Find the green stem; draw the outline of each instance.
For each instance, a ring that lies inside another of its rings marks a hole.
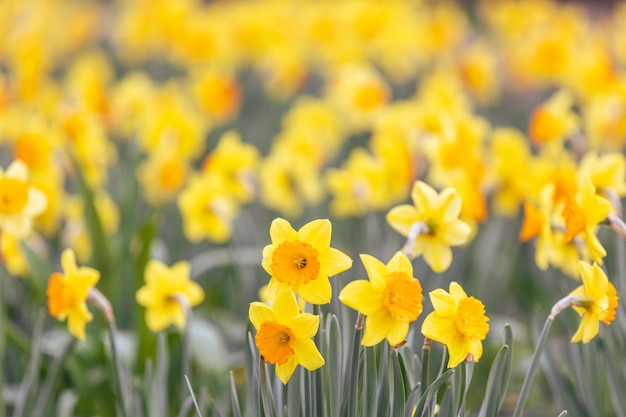
[[[48,409],[48,402],[57,379],[63,367],[63,364],[73,348],[76,342],[75,337],[71,337],[59,356],[54,361],[51,367],[50,373],[47,376],[43,386],[38,394],[33,413],[32,412],[31,417],[41,417]]]
[[[423,343],[422,354],[422,358],[421,381],[421,392],[423,393],[430,384],[430,352],[431,348],[432,340],[426,337],[425,338]]]
[[[111,355],[113,363],[113,371],[115,379],[114,383],[117,400],[117,415],[124,417],[127,417],[127,411],[123,388],[125,386],[122,377],[122,366],[118,356],[115,337],[117,331],[115,321],[113,320],[108,321],[109,329],[109,338],[111,351]]]
[[[546,321],[538,341],[534,352],[521,390],[518,399],[513,415],[513,417],[519,417],[522,415],[529,392],[532,381],[539,367],[540,358],[545,348],[549,331],[553,321],[553,316],[551,315]]]

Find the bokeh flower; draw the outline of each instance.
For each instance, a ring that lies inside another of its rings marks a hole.
[[[49,279],[46,293],[48,301],[48,308],[50,315],[62,321],[67,320],[69,332],[80,340],[85,340],[85,325],[92,320],[93,316],[88,309],[86,303],[89,293],[99,280],[100,272],[92,268],[77,266],[74,251],[70,249],[65,249],[61,257],[61,263],[64,273],[53,273]]]
[[[263,254],[262,267],[272,276],[268,287],[272,293],[277,293],[283,288],[290,288],[305,301],[315,304],[325,304],[331,301],[332,291],[329,277],[336,275],[350,268],[353,260],[337,249],[330,247],[331,233],[331,222],[327,219],[315,220],[304,225],[297,231],[293,229],[289,222],[281,218],[277,218],[272,223],[270,227],[271,244],[264,247]]]
[[[276,364],[276,376],[286,385],[298,364],[310,371],[320,368],[325,362],[311,338],[317,333],[319,326],[319,317],[308,313],[301,313],[294,294],[291,290],[287,289],[278,294],[271,307],[261,302],[254,302],[250,304],[249,317],[256,330],[255,342],[260,354],[265,361],[271,364]]]
[[[411,256],[416,257],[423,254],[425,262],[436,272],[446,271],[452,262],[452,252],[450,246],[456,246],[464,244],[468,239],[471,231],[469,226],[458,218],[461,210],[461,199],[457,192],[454,188],[447,188],[438,194],[434,189],[424,182],[416,181],[413,186],[411,194],[414,205],[402,205],[392,208],[387,215],[387,220],[391,227],[403,235],[408,237],[414,225],[419,222],[425,225],[427,229],[425,233],[418,234],[414,241]]]
[[[190,279],[190,268],[188,262],[179,262],[170,267],[157,260],[152,260],[147,264],[144,276],[146,284],[139,289],[136,294],[136,301],[146,308],[145,317],[148,328],[154,332],[158,332],[173,324],[180,329],[185,328],[188,310],[202,302],[204,298],[204,292],[199,284]]]
[[[361,258],[370,280],[356,280],[349,283],[341,290],[339,297],[340,301],[366,316],[365,321],[365,331],[361,343],[365,346],[374,346],[386,338],[391,345],[398,345],[404,341],[409,331],[409,324],[417,319],[422,311],[422,288],[420,283],[413,275],[413,269],[410,261],[402,252],[397,252],[386,265],[370,255],[362,254]]]
[[[591,265],[583,261],[579,261],[579,269],[582,280],[582,284],[568,295],[577,303],[572,307],[582,318],[578,328],[570,341],[587,343],[597,335],[599,331],[599,323],[602,322],[609,326],[615,318],[618,302],[618,298],[616,290],[613,284],[609,281],[603,270],[596,264]]]
[[[23,237],[29,234],[32,228],[33,218],[44,212],[46,208],[47,200],[44,193],[31,185],[29,181],[29,172],[25,163],[20,160],[14,160],[5,171],[0,167],[0,229],[17,237]]]
[[[473,360],[478,361],[483,354],[482,342],[486,337],[489,330],[488,318],[485,314],[485,308],[482,302],[473,297],[468,297],[462,287],[456,282],[450,282],[449,293],[442,289],[437,289],[429,293],[434,310],[426,317],[422,326],[422,334],[426,337],[446,345],[449,355],[448,368],[454,368],[465,359],[469,353],[473,356]]]

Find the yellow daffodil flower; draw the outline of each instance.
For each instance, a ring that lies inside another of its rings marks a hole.
[[[186,237],[193,242],[197,242],[204,238],[217,243],[224,243],[230,238],[232,231],[232,224],[238,213],[239,207],[232,194],[228,192],[221,178],[215,175],[206,174],[192,177],[185,189],[182,190],[178,197],[178,205],[183,218],[183,230]]]
[[[605,219],[612,210],[611,202],[602,197],[598,196],[589,176],[583,173],[578,179],[578,189],[575,196],[571,196],[565,199],[564,206],[562,213],[567,231],[565,240],[570,241],[580,235],[590,252],[592,260],[602,265],[602,258],[606,257],[606,252],[596,235],[595,230],[596,226]]]
[[[398,345],[404,341],[409,331],[409,324],[417,319],[422,311],[422,288],[420,283],[413,275],[413,269],[410,261],[402,252],[397,252],[386,265],[372,256],[363,254],[361,258],[370,280],[356,280],[349,283],[344,287],[339,296],[340,301],[366,316],[364,337],[361,342],[364,346],[374,346],[386,338],[391,345]]]
[[[470,227],[458,218],[461,210],[461,199],[456,190],[452,188],[445,189],[439,194],[431,187],[424,182],[416,181],[413,186],[411,194],[414,205],[402,205],[392,208],[387,215],[387,220],[391,227],[403,235],[408,237],[412,229],[416,223],[421,223],[426,226],[425,232],[418,234],[414,241],[411,256],[416,257],[423,254],[425,260],[435,272],[446,271],[452,262],[452,252],[450,246],[456,246],[464,244],[470,235]]]
[[[239,108],[241,101],[241,89],[235,76],[227,71],[222,71],[215,69],[205,69],[195,75],[190,89],[195,97],[200,108],[213,120],[219,125],[229,120],[235,115]]]
[[[92,320],[93,316],[88,309],[86,303],[90,291],[98,281],[100,277],[99,271],[88,267],[77,267],[75,255],[73,249],[65,249],[61,257],[61,263],[64,273],[53,273],[49,279],[46,293],[48,300],[48,307],[50,315],[62,321],[67,318],[69,332],[80,340],[85,340],[85,325]]]
[[[150,154],[146,160],[141,163],[137,170],[137,177],[147,201],[154,205],[160,205],[175,198],[177,194],[184,184],[188,176],[189,170],[189,164],[186,158],[181,157],[174,148],[169,146],[163,146],[156,151]]]
[[[450,282],[449,293],[442,289],[437,289],[428,294],[435,310],[426,317],[422,326],[422,334],[431,339],[446,345],[449,353],[448,367],[453,368],[466,359],[468,354],[473,354],[473,361],[478,361],[482,355],[483,350],[481,341],[485,339],[489,329],[488,318],[485,314],[485,308],[482,302],[473,297],[468,297],[462,287],[456,282]]]
[[[33,218],[44,212],[47,205],[47,200],[44,193],[32,186],[29,180],[29,172],[25,163],[20,160],[14,160],[7,169],[6,172],[0,167],[0,229],[18,238],[24,237],[29,234],[32,228]]]
[[[255,342],[261,356],[265,361],[271,364],[276,364],[276,376],[286,385],[298,364],[310,371],[320,368],[325,362],[311,338],[317,333],[319,326],[319,317],[308,313],[301,313],[294,295],[292,291],[288,289],[279,293],[271,307],[261,302],[254,302],[250,304],[249,317],[256,330]]]
[[[190,268],[188,262],[179,262],[170,267],[156,260],[152,260],[147,264],[144,276],[146,284],[139,289],[136,294],[136,302],[146,308],[145,318],[148,328],[155,333],[164,329],[173,324],[180,329],[185,328],[188,310],[202,302],[204,298],[204,292],[198,283],[190,279]]]
[[[552,142],[562,141],[569,136],[576,132],[579,128],[579,122],[577,117],[571,109],[574,102],[572,94],[567,91],[563,90],[558,92],[546,102],[535,109],[531,116],[529,124],[529,136],[535,143],[540,145]]]
[[[297,231],[292,228],[288,221],[277,217],[272,223],[270,227],[271,244],[264,247],[263,254],[262,266],[272,277],[269,284],[270,291],[274,293],[276,287],[291,288],[295,293],[299,294],[302,300],[315,304],[325,304],[331,301],[332,292],[329,277],[336,275],[350,268],[352,261],[348,256],[336,249],[330,247],[331,233],[331,222],[326,219],[315,220],[304,225]]]
[[[613,284],[609,282],[603,270],[596,264],[591,265],[583,261],[579,261],[579,269],[583,284],[570,293],[569,296],[574,298],[576,304],[572,307],[582,318],[581,323],[570,341],[587,343],[597,335],[599,331],[599,321],[609,326],[615,318],[616,311],[618,304],[618,298],[616,290]]]
[[[592,184],[595,186],[598,192],[611,192],[620,197],[626,196],[626,159],[622,153],[615,152],[598,155],[597,152],[590,151],[583,156],[580,162],[579,172],[583,172],[588,174]]]

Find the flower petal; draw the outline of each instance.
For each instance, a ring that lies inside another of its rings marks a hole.
[[[251,302],[249,309],[249,316],[250,320],[256,329],[259,329],[263,323],[267,321],[271,321],[276,322],[277,320],[276,314],[267,304],[260,302]]]
[[[272,221],[270,228],[270,235],[272,244],[277,245],[285,241],[294,241],[298,239],[298,234],[286,220],[281,218],[277,218]]]
[[[456,305],[456,301],[452,295],[442,289],[435,289],[428,294],[434,309],[438,316],[445,317],[451,317],[455,315],[457,310]]]
[[[448,363],[448,368],[452,368],[456,366],[466,359],[467,355],[470,351],[470,340],[459,332],[455,332],[449,339],[446,344],[450,357]]]
[[[17,179],[28,183],[28,173],[29,173],[27,165],[20,159],[15,159],[10,165],[7,169],[5,173],[6,177]]]
[[[324,365],[325,361],[314,343],[311,339],[297,339],[294,342],[293,348],[298,362],[305,368],[310,371],[317,369]]]
[[[412,224],[421,219],[415,207],[413,205],[400,205],[393,208],[387,213],[386,218],[387,221],[391,227],[402,235],[407,237],[412,225]]]
[[[321,265],[320,270],[320,274],[332,277],[348,269],[352,266],[352,259],[342,252],[329,246],[326,250],[320,251],[319,261]]]
[[[376,290],[370,281],[362,280],[356,280],[347,284],[341,291],[339,295],[339,300],[346,305],[358,311],[367,316],[374,314],[378,310],[383,308],[382,297],[382,292]]]
[[[328,277],[320,275],[318,278],[314,279],[303,285],[299,286],[299,293],[302,300],[314,304],[324,304],[329,303],[332,297],[332,288],[330,283]]]
[[[307,313],[302,313],[295,317],[287,326],[292,329],[297,339],[305,338],[310,338],[314,336],[317,332],[319,328],[319,316]]]
[[[296,298],[294,294],[291,290],[286,290],[278,293],[274,301],[273,305],[273,309],[276,315],[276,317],[279,323],[286,324],[290,322],[294,318],[300,314],[300,310]]]
[[[458,218],[460,214],[462,206],[462,201],[456,189],[454,188],[446,188],[440,193],[439,198],[440,204],[439,209],[441,212],[442,219],[444,222],[448,222]]]
[[[61,256],[61,264],[65,275],[68,276],[76,275],[77,271],[76,259],[75,254],[73,250],[68,248],[64,250]]]
[[[466,293],[461,286],[457,282],[453,281],[449,284],[449,291],[450,293],[457,303],[462,299],[466,298],[468,297]]]
[[[385,288],[387,279],[389,272],[386,265],[374,257],[370,255],[365,254],[361,254],[360,257],[363,264],[366,270],[369,280],[377,291],[381,291]]]
[[[468,224],[460,220],[453,220],[440,226],[440,230],[438,232],[438,236],[450,246],[457,246],[466,243],[471,233],[471,229]]]
[[[409,323],[402,322],[395,320],[392,323],[390,331],[387,335],[387,339],[389,343],[393,346],[397,345],[405,341],[407,335],[409,330]]]
[[[411,193],[411,197],[414,203],[418,213],[423,213],[427,211],[430,211],[432,207],[438,199],[438,195],[436,191],[430,186],[424,182],[420,181],[416,181],[413,186]]]
[[[424,259],[434,272],[442,272],[448,269],[452,261],[452,252],[449,246],[443,242],[437,239],[431,239],[429,243],[425,245],[423,255]]]
[[[453,319],[439,316],[436,312],[431,312],[425,319],[422,325],[421,331],[423,335],[435,341],[446,344],[448,340],[453,334],[458,333]]]
[[[406,273],[409,277],[413,277],[413,268],[411,262],[401,251],[397,251],[387,264],[386,266],[389,273],[394,272],[401,272]]]
[[[330,245],[332,229],[331,222],[327,219],[319,219],[310,222],[301,227],[298,232],[298,239],[302,241],[307,242],[318,250],[329,247]]]
[[[280,381],[286,384],[295,370],[297,366],[298,362],[296,356],[292,355],[287,361],[287,362],[281,365],[276,365],[276,371],[275,369],[276,374]]]
[[[385,309],[380,309],[375,313],[366,317],[364,335],[361,342],[362,346],[373,346],[381,342],[389,333],[391,331],[393,319]]]

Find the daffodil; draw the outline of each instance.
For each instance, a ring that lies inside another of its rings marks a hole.
[[[591,265],[583,261],[579,261],[579,269],[583,284],[570,293],[569,296],[573,298],[575,303],[573,308],[582,318],[581,323],[570,341],[587,343],[597,335],[599,331],[599,323],[602,322],[609,326],[615,318],[616,311],[618,304],[618,299],[616,290],[613,284],[609,282],[603,270],[596,264]]]
[[[536,143],[540,145],[552,142],[562,141],[577,131],[579,127],[579,122],[577,116],[571,109],[574,102],[572,94],[567,91],[563,90],[558,92],[546,102],[535,109],[531,116],[529,124],[529,137]]]
[[[152,260],[146,265],[145,276],[146,284],[139,289],[136,294],[136,299],[138,303],[146,308],[145,317],[148,328],[154,332],[158,332],[173,324],[180,329],[185,328],[188,310],[202,302],[204,298],[204,293],[200,285],[190,279],[190,268],[188,262],[179,262],[170,267],[156,260]]]
[[[47,204],[47,200],[44,193],[31,185],[28,178],[29,174],[26,164],[20,160],[14,160],[5,172],[0,166],[0,229],[16,237],[23,237],[29,234],[32,228],[33,218],[44,212]]]
[[[391,345],[397,345],[405,341],[409,328],[409,324],[417,319],[422,311],[422,288],[420,283],[413,275],[413,269],[410,261],[402,252],[397,252],[386,265],[377,259],[369,255],[362,254],[361,258],[370,280],[356,280],[349,283],[344,287],[339,296],[340,301],[366,316],[364,337],[361,342],[364,346],[374,346],[386,338]]]
[[[331,301],[332,291],[329,277],[339,274],[351,267],[352,260],[346,255],[337,249],[330,247],[331,233],[331,222],[327,219],[315,220],[304,225],[297,231],[293,229],[289,222],[281,218],[277,218],[272,223],[270,227],[271,244],[264,247],[263,254],[262,267],[272,276],[269,285],[270,291],[274,292],[276,287],[290,288],[305,301],[315,304],[325,304]]]
[[[408,237],[416,223],[421,223],[424,227],[424,232],[417,235],[412,243],[413,247],[411,254],[412,258],[423,254],[425,260],[435,272],[446,271],[452,262],[452,252],[450,246],[456,246],[464,244],[468,239],[471,231],[469,226],[458,218],[461,210],[461,199],[457,192],[454,188],[446,188],[439,194],[431,187],[422,181],[416,181],[413,186],[411,194],[414,205],[402,205],[392,208],[387,215],[387,220],[391,227],[403,235]]]
[[[449,293],[442,289],[437,289],[428,294],[435,310],[426,317],[422,326],[422,334],[431,339],[446,345],[449,355],[448,368],[454,368],[465,359],[469,353],[473,356],[473,360],[478,361],[483,354],[482,342],[486,337],[489,330],[488,318],[485,314],[485,308],[482,302],[473,297],[468,297],[462,287],[456,282],[450,282]]]
[[[279,293],[271,307],[261,302],[254,302],[250,304],[249,317],[256,330],[255,342],[261,356],[266,362],[276,365],[276,376],[286,385],[298,364],[310,371],[320,368],[325,362],[311,338],[317,333],[319,326],[319,317],[308,313],[301,313],[294,294],[291,290],[287,289]]]
[[[49,279],[46,293],[48,300],[48,307],[50,315],[62,321],[67,318],[69,332],[80,340],[85,340],[85,325],[92,320],[93,316],[88,309],[86,303],[89,293],[99,280],[100,274],[97,270],[87,267],[77,267],[74,251],[70,249],[65,249],[61,257],[61,263],[64,273],[53,273]]]
[[[596,194],[596,190],[587,174],[584,173],[579,176],[577,183],[578,189],[575,196],[566,198],[562,214],[565,221],[565,225],[567,229],[566,236],[566,240],[570,241],[580,235],[590,252],[592,260],[602,265],[602,258],[606,256],[606,252],[595,233],[596,226],[605,219],[612,210],[611,203],[606,199]]]

